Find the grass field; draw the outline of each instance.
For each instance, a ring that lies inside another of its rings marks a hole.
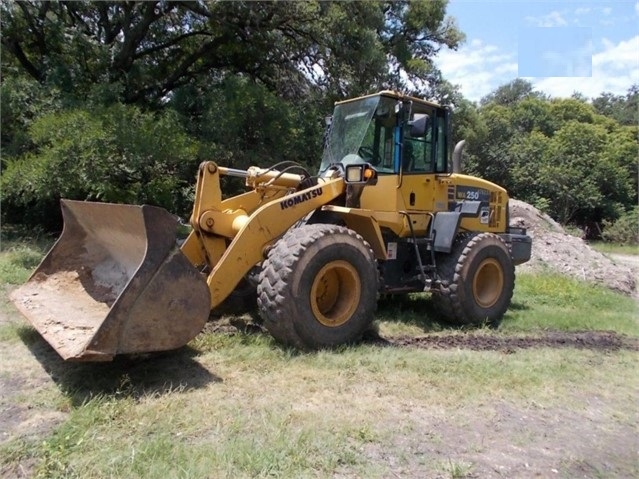
[[[639,256],[639,246],[633,245],[620,245],[608,242],[596,241],[588,243],[589,245],[596,250],[602,252],[602,253],[613,254],[634,255]]]
[[[636,371],[639,328],[637,303],[632,299],[558,275],[519,275],[512,307],[499,329],[463,330],[441,322],[426,296],[416,295],[380,302],[377,318],[379,334],[386,339],[422,338],[424,342],[369,342],[336,350],[304,354],[280,347],[266,334],[233,329],[225,318],[213,324],[182,350],[143,358],[119,358],[108,364],[65,364],[7,302],[7,291],[27,278],[46,247],[34,248],[28,244],[4,242],[0,258],[0,357],[0,470],[1,477],[156,478],[219,478],[282,477],[342,478],[637,477],[637,394],[639,387]],[[475,342],[500,345],[504,347],[474,348]],[[549,335],[561,333],[559,341],[548,341]]]

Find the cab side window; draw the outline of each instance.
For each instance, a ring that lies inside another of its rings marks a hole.
[[[410,158],[408,161],[407,169],[404,171],[411,172],[432,172],[432,165],[430,152],[431,148],[430,143],[424,139],[410,139],[405,140],[406,150],[410,152]]]
[[[407,127],[404,130],[402,160],[402,164],[404,173],[416,173],[433,172],[432,143],[432,128],[428,127],[425,135],[416,137],[411,136],[411,129]]]

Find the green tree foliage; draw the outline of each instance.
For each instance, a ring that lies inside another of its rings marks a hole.
[[[621,206],[630,202],[630,179],[623,167],[610,158],[608,153],[609,141],[605,130],[598,126],[570,120],[548,140],[548,145],[539,174],[541,196],[551,202],[551,211],[558,220],[564,224],[574,221],[582,224],[591,219],[599,223],[603,218],[616,217]]]
[[[33,151],[7,161],[1,180],[3,196],[3,213],[7,221],[44,225],[51,228],[59,226],[58,203],[60,198],[126,203],[144,203],[162,206],[177,213],[186,214],[190,205],[190,196],[197,167],[197,144],[185,134],[175,113],[144,113],[138,107],[116,104],[98,111],[79,109],[44,115],[33,122],[29,129],[29,137],[36,147]]]
[[[639,151],[636,127],[623,125],[613,119],[598,114],[595,106],[578,97],[566,99],[549,99],[535,92],[531,84],[523,80],[517,80],[500,88],[482,100],[473,129],[474,141],[469,143],[467,164],[470,171],[505,186],[515,197],[539,206],[563,224],[572,223],[584,227],[600,225],[593,230],[598,232],[603,221],[612,222],[637,203],[637,158]]]
[[[626,95],[615,95],[611,93],[604,93],[594,99],[592,103],[596,111],[600,114],[606,116],[615,120],[622,125],[635,126],[639,125],[639,84],[635,84],[630,87]]]
[[[177,112],[186,130],[200,145],[200,157],[214,161],[223,166],[244,169],[254,165],[269,166],[285,161],[298,163],[313,175],[320,164],[324,122],[313,113],[322,111],[314,95],[298,101],[294,108],[289,102],[284,101],[264,85],[246,78],[230,76],[219,84],[207,89],[191,85],[178,89],[167,106]],[[244,182],[236,178],[223,177],[223,191],[230,195],[245,191]]]
[[[284,94],[299,96],[310,85],[321,86],[341,96],[356,94],[374,85],[391,84],[400,85],[400,72],[422,78],[436,72],[431,59],[443,44],[454,49],[463,37],[452,20],[445,16],[446,0],[408,1],[210,2],[153,1],[139,2],[49,2],[32,0],[2,3],[2,61],[20,69],[39,82],[53,84],[82,100],[98,83],[115,85],[123,102],[157,104],[171,92],[201,76],[247,75]]]
[[[0,146],[2,150],[3,167],[6,158],[24,153],[30,149],[32,144],[28,134],[28,129],[34,120],[47,113],[60,110],[63,106],[60,92],[53,89],[42,88],[36,81],[27,77],[17,76],[4,78],[0,86],[0,103],[1,107],[0,124]]]
[[[244,78],[229,77],[220,85],[200,94],[196,94],[192,91],[180,91],[176,98],[175,108],[183,113],[184,119],[193,118],[192,112],[182,110],[185,95],[191,95],[194,102],[200,104],[199,120],[191,125],[197,129],[193,133],[221,156],[216,159],[219,163],[235,168],[246,168],[252,165],[269,165],[283,161],[294,161],[308,166],[315,172],[321,156],[322,123],[316,118],[307,118],[302,108],[293,108],[263,85]],[[310,103],[299,101],[300,106]]]
[[[391,69],[390,86],[400,89],[406,89],[406,81],[402,78],[405,73],[408,80],[417,83],[427,83],[432,88],[441,83],[441,75],[438,69],[433,65],[433,58],[443,45],[455,50],[464,39],[464,35],[458,28],[453,18],[446,16],[447,1],[436,0],[419,2],[415,1],[389,1],[383,3],[384,25],[381,35],[383,50],[388,57]]]
[[[543,94],[535,91],[532,84],[529,81],[518,78],[499,87],[493,92],[483,98],[480,103],[484,105],[492,103],[504,106],[511,106],[527,98],[545,98]]]

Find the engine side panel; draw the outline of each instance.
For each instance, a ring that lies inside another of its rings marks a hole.
[[[505,189],[485,180],[461,174],[444,175],[426,174],[407,174],[402,176],[394,175],[380,175],[377,185],[366,187],[361,197],[361,208],[373,211],[386,212],[404,211],[410,215],[413,233],[417,236],[427,235],[432,213],[459,211],[464,208],[464,204],[470,202],[481,202],[477,216],[462,215],[460,230],[501,233],[507,230],[507,210],[508,196]],[[400,237],[408,237],[413,235],[405,217],[400,217],[400,223],[394,226],[383,224],[389,227]]]

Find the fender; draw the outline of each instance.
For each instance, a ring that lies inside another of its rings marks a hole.
[[[348,228],[358,233],[368,242],[372,249],[376,258],[381,260],[385,260],[387,256],[386,248],[378,221],[375,217],[376,212],[369,210],[336,206],[334,205],[327,205],[322,208],[323,211],[330,211],[337,214],[346,224]]]
[[[453,211],[442,211],[435,214],[434,220],[432,226],[432,233],[434,236],[434,243],[433,247],[436,252],[450,253],[452,249],[453,243],[458,232],[460,223],[463,217],[478,217],[482,201],[465,201],[460,204],[459,210]]]

